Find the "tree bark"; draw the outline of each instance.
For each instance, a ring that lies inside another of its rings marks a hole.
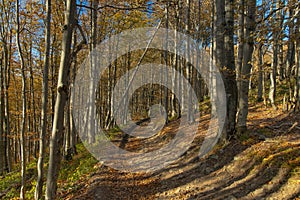
[[[4,111],[3,113],[4,107],[4,100],[3,89],[4,91],[3,84],[3,69],[2,67],[3,63],[0,63],[1,64],[0,67],[1,67],[0,70],[0,176],[2,176],[4,172],[4,162],[5,156],[4,141],[3,137],[4,137],[3,125]],[[3,58],[2,56],[0,61],[2,62]]]
[[[96,84],[94,80],[94,78],[91,79],[93,79],[91,82],[89,90],[90,94],[89,93],[90,102],[89,112],[88,131],[88,142],[91,144],[95,142],[95,102],[93,102],[95,98],[95,92]],[[98,1],[92,1],[92,7],[95,8],[91,10],[92,17],[91,18],[91,37],[90,52],[91,52],[96,48],[97,42],[97,21],[98,17],[97,13]],[[97,60],[96,55],[95,57],[93,53],[91,53],[90,64],[91,66],[90,77],[94,77],[94,71],[96,67],[97,63]]]
[[[43,183],[44,169],[43,164],[44,166],[45,146],[45,139],[47,131],[47,114],[48,108],[47,110],[48,104],[48,80],[50,51],[50,47],[51,21],[51,0],[47,0],[46,3],[46,20],[45,41],[45,47],[44,62],[42,90],[42,100],[41,121],[40,131],[39,142],[39,156],[37,166],[38,175],[37,180],[35,192],[35,199],[38,200],[42,198],[42,191]]]
[[[277,76],[278,60],[278,49],[279,45],[278,44],[278,40],[280,35],[279,31],[282,29],[278,30],[278,23],[277,21],[277,26],[273,28],[273,46],[272,65],[272,71],[270,74],[270,87],[269,96],[269,100],[273,108],[274,109],[276,110],[277,108],[275,104],[276,95],[277,87],[276,80]],[[272,4],[274,4],[275,0],[274,1]]]
[[[231,137],[235,132],[236,119],[237,107],[237,91],[236,74],[234,52],[234,44],[233,40],[234,32],[234,15],[233,0],[225,0],[225,18],[224,41],[224,54],[226,59],[224,61],[223,69],[222,69],[227,100],[227,116],[225,124],[225,128],[224,133],[227,138]]]
[[[258,62],[258,69],[259,67],[258,76],[258,90],[257,101],[259,102],[263,101],[264,97],[263,99],[263,87],[264,81],[263,83],[264,79],[263,58],[262,47],[263,45],[262,44],[258,44],[257,52]]]
[[[168,88],[166,87],[164,87],[164,94],[165,98],[164,101],[164,105],[166,112],[166,122],[164,123],[168,124],[169,122],[168,116],[169,108],[169,101],[168,103],[169,95]],[[166,29],[169,29],[169,2],[167,2],[166,9],[166,14],[165,18],[166,20]],[[168,66],[168,51],[164,51],[164,57],[165,65]],[[165,81],[164,79],[165,85],[168,85],[168,73],[166,68],[165,73]],[[166,41],[165,46],[166,50],[168,46],[168,38],[169,40],[168,32],[166,32]],[[189,2],[189,0],[186,1]]]
[[[296,48],[295,55],[295,63],[296,67],[295,78],[296,79],[294,95],[295,101],[295,106],[294,111],[299,111],[300,109],[300,40],[300,35],[299,37],[300,31],[300,13],[298,12],[297,20],[296,31],[296,40],[295,44]]]
[[[242,79],[241,76],[241,72],[243,64],[244,44],[245,43],[244,38],[244,30],[245,28],[244,23],[245,13],[244,15],[245,9],[245,0],[239,0],[238,19],[238,39],[238,43],[237,68],[237,81],[238,91],[240,91],[241,83]],[[239,95],[240,97],[240,94]]]
[[[25,199],[25,195],[26,171],[26,161],[25,154],[26,156],[25,147],[25,138],[26,118],[26,84],[25,65],[20,40],[20,29],[19,4],[19,0],[16,0],[16,40],[19,57],[21,66],[22,87],[22,119],[20,131],[20,135],[21,155],[21,178],[22,176],[21,182],[20,199]]]
[[[254,41],[253,34],[255,30],[255,16],[256,4],[256,0],[249,0],[248,2],[247,9],[246,26],[245,35],[245,39],[243,55],[244,58],[243,63],[241,70],[240,84],[239,91],[239,107],[237,125],[237,130],[239,133],[243,133],[247,128],[246,121],[247,123],[248,109],[248,102],[249,86],[249,82],[252,65],[251,63],[252,61],[252,55],[254,47]]]
[[[55,104],[54,121],[53,120],[52,136],[50,142],[50,152],[49,165],[47,177],[46,192],[46,199],[52,200],[56,198],[57,184],[57,180],[59,172],[60,165],[61,159],[61,152],[62,142],[64,131],[63,122],[64,124],[64,110],[66,102],[68,95],[68,84],[69,68],[68,70],[69,65],[70,49],[71,51],[72,34],[75,21],[76,5],[76,0],[68,0],[66,4],[65,23],[63,31],[62,48],[61,58],[58,79],[57,91],[57,95]]]

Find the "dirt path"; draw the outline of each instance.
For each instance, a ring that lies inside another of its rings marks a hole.
[[[200,131],[189,150],[174,163],[162,170],[151,173],[123,173],[102,165],[95,166],[95,171],[85,183],[81,183],[81,189],[62,198],[67,199],[99,199],[103,200],[126,199],[130,200],[139,199],[186,199],[190,200],[195,199],[295,199],[300,198],[300,132],[299,128],[300,114],[284,114],[279,111],[271,111],[261,108],[252,108],[250,111],[249,134],[245,134],[238,139],[234,139],[229,143],[223,146],[218,146],[205,158],[199,159],[198,154],[202,138]],[[152,141],[140,141],[130,138],[124,149],[133,150],[140,150],[145,147],[148,150],[153,150],[158,148],[174,136],[172,130],[176,129],[176,122],[174,122],[164,131]],[[207,118],[203,118],[200,125],[201,129],[207,129]],[[119,137],[115,142],[121,142]]]

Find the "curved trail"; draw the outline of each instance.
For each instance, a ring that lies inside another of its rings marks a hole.
[[[64,199],[102,199],[106,200],[121,199],[126,199],[130,200],[139,199],[252,199],[295,199],[300,197],[300,136],[298,128],[294,128],[288,132],[291,122],[300,122],[300,115],[291,114],[291,115],[280,113],[279,111],[273,112],[268,111],[261,108],[252,108],[250,115],[249,131],[249,135],[243,136],[239,139],[234,139],[229,143],[223,146],[218,146],[205,158],[199,159],[198,154],[201,142],[203,139],[203,131],[207,129],[208,120],[204,118],[201,122],[199,128],[199,133],[188,151],[183,155],[174,163],[163,169],[152,173],[128,173],[120,172],[102,165],[95,166],[95,171],[86,182],[82,183],[80,189],[63,196]],[[124,146],[125,149],[133,151],[147,151],[159,148],[171,139],[176,129],[176,121],[169,125],[159,134],[150,140],[141,141],[134,138],[129,137],[127,142]],[[115,140],[116,144],[120,144],[122,140],[121,136]],[[262,134],[265,137],[261,139]]]

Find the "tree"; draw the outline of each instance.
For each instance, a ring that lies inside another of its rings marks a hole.
[[[10,151],[11,153],[10,144],[10,137],[11,133],[10,128],[11,124],[10,123],[9,100],[8,93],[10,78],[10,73],[12,50],[12,42],[13,32],[12,34],[13,25],[12,21],[13,16],[12,12],[13,12],[13,1],[1,1],[1,7],[0,5],[1,13],[1,26],[0,33],[1,37],[0,42],[1,44],[0,49],[2,50],[1,59],[1,121],[1,128],[2,134],[0,137],[0,146],[3,145],[0,152],[3,151],[3,170],[9,173],[12,169]]]
[[[4,137],[3,130],[3,112],[4,114],[3,110],[4,106],[3,107],[4,101],[4,95],[2,95],[3,89],[3,73],[2,64],[1,62],[0,75],[0,95],[1,93],[0,100],[0,177],[4,172],[4,167],[5,153],[3,135]],[[1,59],[2,61],[2,56]]]
[[[222,74],[223,79],[226,92],[227,109],[227,115],[224,127],[223,134],[223,139],[227,138],[234,134],[235,130],[236,119],[237,105],[237,88],[235,71],[234,54],[233,31],[233,25],[234,21],[233,12],[233,1],[229,0],[215,0],[215,11],[216,11],[214,27],[215,27],[214,34],[215,38],[214,53],[214,57],[216,65],[220,70]]]
[[[45,144],[45,140],[47,129],[47,114],[48,108],[47,110],[48,104],[48,78],[50,49],[50,45],[51,19],[51,0],[47,0],[46,5],[46,22],[45,39],[45,43],[44,64],[43,77],[42,96],[42,100],[41,121],[40,133],[39,144],[39,156],[37,166],[38,174],[35,193],[35,199],[37,200],[41,199],[42,195],[43,180],[44,172],[44,168]]]
[[[90,85],[89,94],[90,102],[91,100],[90,105],[92,105],[88,111],[89,113],[88,129],[88,133],[89,143],[91,144],[95,142],[95,106],[93,105],[95,96],[95,90],[96,86],[94,85],[96,84],[93,80]],[[91,52],[96,49],[97,39],[97,21],[98,17],[97,12],[98,2],[93,0],[92,5],[93,9],[91,9],[91,15],[92,13],[91,22],[92,26],[91,33],[91,37],[92,41],[90,45],[90,52]],[[96,69],[97,62],[96,55],[95,57],[93,53],[89,54],[92,55],[90,59],[91,65],[90,77],[93,77],[95,69]]]
[[[57,184],[57,180],[60,167],[61,155],[61,150],[64,131],[64,110],[66,102],[68,95],[68,84],[69,68],[68,70],[70,60],[68,59],[70,55],[72,38],[73,28],[75,24],[76,2],[75,0],[68,0],[66,4],[65,22],[63,30],[62,49],[59,71],[57,89],[57,95],[56,99],[54,117],[52,131],[52,136],[50,142],[50,154],[48,172],[47,176],[46,193],[46,199],[51,199],[51,200],[56,198]]]
[[[300,31],[300,10],[298,7],[296,18],[297,16],[296,34],[296,40],[295,44],[296,48],[295,54],[296,60],[296,71],[295,73],[296,81],[294,94],[295,102],[295,111],[299,111],[300,109],[300,35],[299,37]]]
[[[242,133],[246,130],[247,126],[246,126],[248,111],[248,104],[249,84],[250,74],[252,66],[251,61],[252,63],[252,55],[254,47],[254,42],[255,20],[256,0],[248,0],[246,8],[247,8],[245,24],[245,31],[245,37],[242,38],[242,44],[243,52],[242,50],[243,55],[242,64],[240,71],[240,75],[239,96],[238,105],[239,109],[238,111],[237,128],[238,132]],[[243,24],[244,26],[244,24],[241,20],[240,22],[241,23],[240,28],[244,29]],[[244,11],[241,12],[244,13]]]
[[[16,40],[18,51],[20,62],[21,67],[22,87],[22,119],[20,133],[21,154],[21,173],[22,179],[20,195],[20,199],[25,199],[25,190],[26,176],[26,172],[25,143],[25,139],[26,119],[26,81],[25,68],[25,64],[22,50],[20,40],[20,18],[19,13],[20,15],[19,8],[19,0],[16,0]]]
[[[270,83],[269,100],[273,108],[273,109],[277,109],[275,102],[276,98],[277,86],[276,80],[278,71],[278,57],[280,49],[279,49],[282,38],[283,22],[283,17],[280,11],[281,11],[282,7],[282,3],[281,0],[273,0],[271,7],[271,13],[275,8],[276,12],[275,11],[275,16],[276,22],[275,20],[274,25],[272,28],[272,48],[273,52],[272,59],[272,71],[270,74]]]

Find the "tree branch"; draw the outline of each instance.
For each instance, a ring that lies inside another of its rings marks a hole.
[[[146,4],[148,5],[146,6],[127,7],[123,6],[118,6],[106,4],[102,6],[100,6],[96,9],[92,7],[86,5],[82,5],[78,4],[77,6],[79,7],[86,8],[92,10],[96,10],[98,11],[102,9],[109,8],[115,9],[118,10],[135,10],[144,9],[141,11],[148,12],[146,9],[148,8],[146,7],[149,6],[150,6],[154,4],[155,3],[150,3],[152,4]]]
[[[73,53],[72,51],[72,58],[74,58],[78,52],[82,49],[85,44],[87,44],[87,40],[85,36],[81,26],[77,23],[76,26],[78,29],[83,39],[77,46],[76,44],[76,48],[75,46]]]

